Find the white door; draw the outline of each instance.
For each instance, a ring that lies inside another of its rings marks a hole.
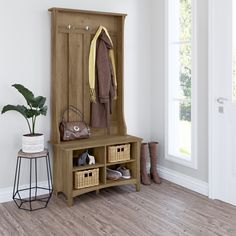
[[[209,0],[209,198],[217,199],[236,205],[236,113],[235,90],[233,80],[233,68],[236,68],[236,63],[233,63],[233,49],[236,44],[236,37],[233,36],[236,32],[236,19],[236,0]]]

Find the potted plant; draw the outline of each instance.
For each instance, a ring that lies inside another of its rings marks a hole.
[[[28,89],[22,85],[20,84],[13,84],[12,86],[18,90],[18,92],[22,94],[25,99],[27,103],[27,106],[21,105],[9,105],[4,106],[2,110],[2,114],[8,111],[16,111],[20,113],[24,117],[27,122],[28,127],[29,129],[29,133],[22,136],[22,151],[25,152],[29,153],[40,152],[44,150],[44,135],[39,133],[35,132],[36,119],[39,115],[43,115],[45,116],[47,112],[47,106],[45,106],[46,98],[42,96],[39,96],[35,97],[33,93]]]

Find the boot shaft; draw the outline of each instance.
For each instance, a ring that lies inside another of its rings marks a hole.
[[[148,144],[149,148],[150,156],[156,156],[157,158],[157,154],[158,142],[149,142]]]
[[[141,143],[141,155],[143,156],[147,156],[148,150],[148,143]]]
[[[154,182],[154,183],[159,184],[161,183],[161,180],[157,172],[157,150],[158,142],[150,142],[149,144],[149,148],[151,164],[150,175]]]
[[[158,142],[149,142],[148,147],[149,145],[150,159],[151,165],[151,169],[156,169],[157,167],[157,149],[158,151],[157,147],[158,149],[157,145],[158,147]]]
[[[151,184],[150,179],[148,176],[147,171],[147,166],[148,150],[148,144],[146,143],[142,143],[141,146],[140,164],[140,173],[141,183],[145,185],[149,185]]]
[[[148,145],[147,143],[143,143],[141,144],[141,148],[140,163],[140,169],[142,170],[146,170],[146,166],[148,155]]]

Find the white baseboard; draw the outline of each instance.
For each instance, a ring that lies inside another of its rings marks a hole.
[[[208,196],[208,183],[197,179],[183,174],[159,165],[158,172],[161,178],[165,179],[176,184],[184,187],[193,191],[197,192],[206,196]]]
[[[13,199],[12,200],[13,190],[13,185],[12,187],[2,188],[0,190],[0,203],[12,201]],[[40,187],[48,188],[48,182],[46,181],[42,182],[39,182],[38,185]],[[40,195],[45,194],[45,190],[41,190],[39,189],[37,193],[37,195]],[[21,197],[23,198],[28,197],[28,196],[27,192],[22,192]],[[28,185],[23,185],[18,187],[20,188],[18,189],[22,189],[27,188],[30,186]],[[33,190],[32,193],[32,197],[34,193],[34,191]],[[34,186],[34,183],[32,183],[32,186]]]

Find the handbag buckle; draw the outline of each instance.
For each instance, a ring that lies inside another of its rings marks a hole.
[[[80,130],[79,126],[75,126],[73,127],[76,132],[78,132]]]

